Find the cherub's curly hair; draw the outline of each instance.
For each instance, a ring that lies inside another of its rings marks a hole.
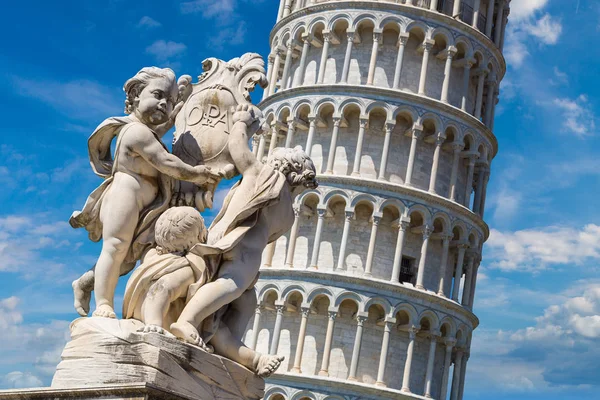
[[[145,67],[140,70],[137,74],[126,82],[123,89],[126,93],[125,110],[126,115],[134,112],[134,101],[135,99],[149,83],[152,79],[161,78],[165,78],[171,80],[175,85],[176,81],[176,76],[173,70],[169,68]]]
[[[304,151],[300,145],[294,148],[276,148],[268,158],[267,163],[284,174],[292,187],[303,186],[310,189],[315,189],[318,185],[316,178],[316,169],[312,160]]]
[[[186,252],[197,243],[205,241],[207,232],[203,218],[197,210],[191,207],[173,207],[164,212],[158,219],[155,226],[155,238],[157,245],[157,250],[159,254],[172,253],[178,252],[182,253]]]

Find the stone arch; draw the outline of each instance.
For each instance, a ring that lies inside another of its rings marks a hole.
[[[423,219],[423,223],[426,225],[430,225],[431,221],[431,216],[430,212],[425,206],[418,204],[411,206],[408,211],[408,215],[410,216],[415,213],[420,214],[421,218]]]
[[[464,46],[465,50],[465,57],[468,58],[472,58],[474,53],[474,51],[473,46],[471,42],[467,37],[463,36],[459,36],[455,41],[455,46],[457,47],[461,45]]]
[[[317,400],[317,399],[316,395],[308,391],[304,390],[296,393],[289,399],[292,400],[303,400],[307,398],[313,400]]]
[[[370,116],[371,112],[375,111],[376,110],[383,110],[386,116],[386,120],[389,120],[390,113],[389,106],[384,102],[380,101],[376,101],[369,104],[366,109],[365,112],[366,115]]]
[[[320,116],[322,111],[324,107],[328,106],[332,107],[334,111],[335,116],[338,109],[336,106],[336,101],[332,98],[324,98],[317,102],[314,106],[313,111],[315,115]]]
[[[277,299],[280,299],[280,289],[276,284],[270,283],[261,288],[259,292],[258,297],[259,303],[263,303],[268,295],[274,292],[277,296]]]
[[[361,311],[361,307],[363,303],[363,301],[362,297],[358,294],[354,292],[346,291],[344,291],[336,296],[333,304],[335,307],[339,307],[342,302],[346,300],[350,300],[356,303],[356,305],[359,311]]]
[[[410,22],[404,27],[404,28],[403,32],[410,33],[411,31],[418,30],[426,39],[428,36],[429,29],[428,25],[421,21],[414,20]]]
[[[318,203],[320,203],[322,199],[322,194],[318,189],[314,189],[303,193],[299,196],[296,198],[295,205],[304,205],[306,201],[310,197],[317,197],[318,199]]]
[[[386,299],[382,297],[373,297],[375,298],[371,298],[365,303],[364,307],[364,311],[368,311],[372,305],[378,305],[382,307],[386,316],[390,316],[393,308],[390,302]]]
[[[324,17],[320,16],[310,21],[308,25],[308,32],[309,32],[314,35],[316,33],[316,29],[321,25],[322,25],[322,30],[328,29],[327,28],[327,22]]]
[[[342,198],[345,202],[345,203],[347,207],[350,203],[347,193],[340,189],[335,189],[326,193],[321,204],[323,206],[327,207],[332,199],[337,197]]]
[[[311,304],[317,297],[322,296],[326,296],[329,300],[331,305],[332,304],[334,303],[334,296],[331,290],[325,287],[318,287],[313,289],[309,292],[307,296],[306,303]]]
[[[359,108],[360,112],[361,115],[365,113],[365,106],[363,100],[361,99],[351,98],[353,99],[347,99],[342,102],[339,106],[337,110],[337,113],[342,116],[345,115],[345,112],[348,107],[355,106]]]
[[[287,399],[288,394],[287,393],[284,388],[272,387],[265,391],[265,393],[264,400],[280,400],[276,397],[278,396],[282,396],[284,400]]]
[[[462,242],[465,242],[467,238],[467,233],[468,231],[466,225],[461,221],[456,221],[452,226],[452,230],[453,234],[456,230],[458,233],[458,239],[455,235],[453,239],[458,240]]]
[[[439,220],[442,222],[443,226],[443,232],[441,232],[445,234],[449,234],[452,232],[450,231],[451,223],[450,218],[446,213],[439,211],[432,216],[432,221],[435,225],[435,222]]]
[[[346,22],[349,28],[352,24],[352,18],[349,14],[345,13],[341,13],[343,14],[336,14],[327,24],[327,30],[334,30],[335,26],[342,21]]]
[[[392,114],[392,118],[394,121],[399,117],[397,116],[403,115],[410,116],[411,121],[412,119],[413,124],[419,120],[419,116],[417,111],[413,107],[406,105],[402,105],[393,110]]]
[[[408,303],[400,303],[394,307],[392,315],[396,316],[399,312],[403,311],[406,312],[409,317],[408,325],[415,325],[418,321],[418,313],[414,306]]]
[[[396,208],[400,216],[407,216],[407,209],[405,204],[401,201],[397,199],[393,198],[389,198],[379,204],[378,208],[375,210],[378,212],[383,212],[383,210],[387,207],[391,207]]]
[[[396,24],[400,32],[404,31],[403,30],[403,23],[402,19],[397,16],[386,16],[385,18],[381,19],[379,23],[375,26],[379,29],[383,30],[387,25],[392,24]]]
[[[308,106],[310,110],[309,114],[313,112],[314,111],[314,107],[311,101],[307,99],[303,99],[305,100],[301,100],[295,104],[292,108],[292,115],[296,116],[302,107]]]
[[[360,25],[367,21],[370,21],[373,25],[374,27],[377,26],[376,21],[377,21],[377,17],[373,14],[369,13],[364,13],[357,16],[356,16],[352,22],[351,27],[352,25],[352,29],[358,29]]]
[[[456,333],[456,325],[453,319],[448,316],[444,316],[446,317],[443,317],[439,324],[440,330],[443,333],[444,326],[446,326],[446,335],[442,335],[444,336],[442,337],[451,338],[455,337]]]
[[[307,32],[308,28],[307,24],[303,21],[302,21],[295,26],[292,29],[293,34],[292,37],[296,38],[300,35],[301,35],[302,30],[305,34]]]
[[[430,328],[431,332],[437,330],[440,326],[439,318],[436,314],[436,313],[431,310],[425,310],[420,314],[418,318],[419,324],[420,326],[423,319],[427,319],[429,323]]]
[[[292,106],[288,103],[284,103],[280,105],[279,106],[275,112],[276,118],[279,121],[286,122],[281,119],[283,115],[287,114],[288,116],[291,115]]]
[[[377,199],[373,196],[369,194],[365,193],[363,193],[353,197],[352,198],[349,205],[350,209],[352,207],[353,211],[357,204],[364,202],[370,203],[374,211],[376,209],[377,203]]]
[[[444,37],[446,43],[446,47],[453,46],[454,46],[455,42],[454,38],[451,32],[447,29],[443,27],[435,27],[431,32],[430,37],[433,38],[437,36],[441,36]]]
[[[296,284],[293,284],[283,289],[280,299],[284,301],[287,301],[290,296],[294,293],[299,293],[301,296],[303,300],[302,301],[304,302],[306,298],[306,292],[304,287],[300,285]]]
[[[441,120],[438,115],[434,114],[435,113],[428,112],[419,118],[419,123],[422,125],[429,121],[432,121],[434,126],[435,126],[435,132],[436,134],[443,131],[443,125]]]

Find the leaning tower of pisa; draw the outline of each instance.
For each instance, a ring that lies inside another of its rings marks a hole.
[[[262,158],[277,146],[302,146],[315,161],[321,186],[298,197],[295,203],[296,220],[291,232],[266,249],[257,288],[258,304],[245,341],[260,352],[287,356],[278,373],[268,380],[266,400],[385,399],[432,398],[462,400],[473,330],[479,325],[473,307],[482,247],[490,232],[483,219],[491,163],[497,152],[497,141],[492,131],[499,84],[507,69],[502,53],[510,0],[395,0],[383,1],[281,0],[277,22],[271,33],[268,75],[270,84],[260,105],[272,130],[256,139],[256,154]]]

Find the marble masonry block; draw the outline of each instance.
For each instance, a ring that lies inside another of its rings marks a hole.
[[[216,400],[259,399],[264,396],[264,380],[239,364],[220,356],[209,354],[197,347],[185,343],[171,337],[154,333],[141,333],[137,332],[144,324],[135,320],[121,320],[93,317],[76,319],[71,325],[71,341],[66,345],[52,382],[51,389],[75,391],[107,386],[132,385],[144,384],[163,392],[168,393],[173,397],[161,397],[157,395],[144,394],[130,398],[157,399],[168,398],[198,400]],[[53,395],[49,398],[67,398]],[[82,397],[94,399],[102,397]]]

